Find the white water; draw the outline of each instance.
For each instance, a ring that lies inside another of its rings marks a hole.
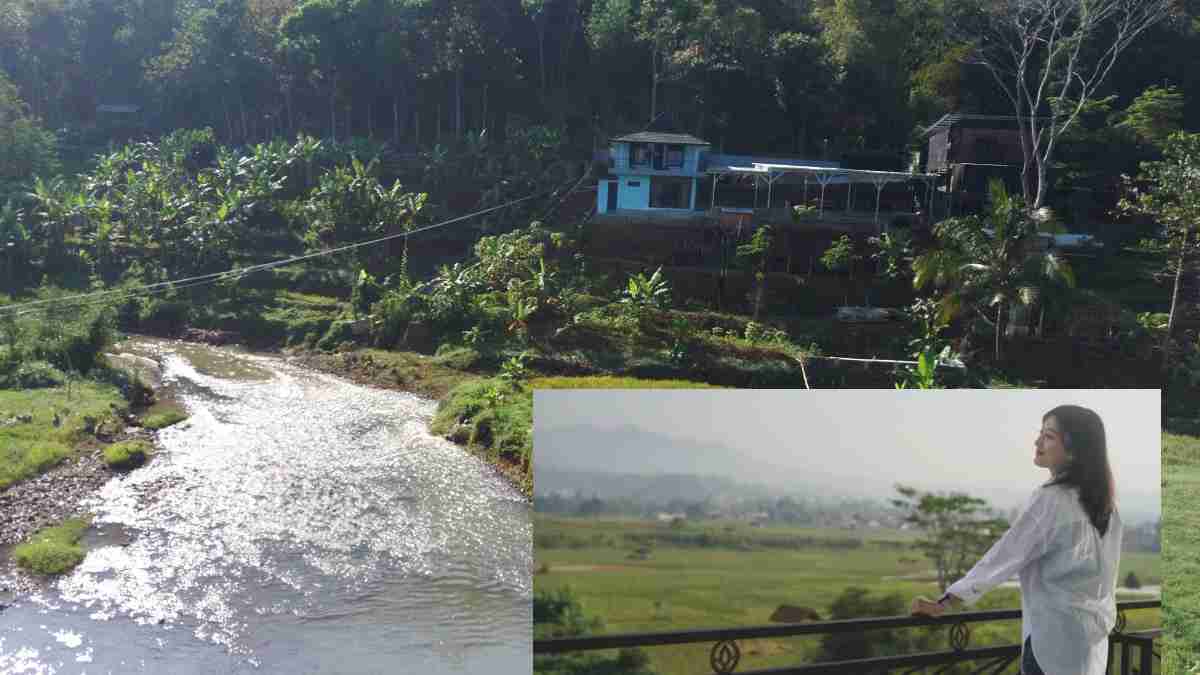
[[[97,516],[84,563],[43,595],[22,598],[0,616],[0,672],[89,672],[528,673],[530,665],[531,528],[528,503],[487,465],[425,431],[435,404],[411,395],[368,389],[289,365],[280,359],[145,341],[127,351],[157,351],[165,384],[173,387],[193,417],[160,433],[164,451],[147,467],[107,483],[91,504]]]

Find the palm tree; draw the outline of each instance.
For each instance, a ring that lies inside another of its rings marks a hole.
[[[1017,305],[1026,306],[1036,303],[1043,292],[1062,282],[1069,287],[1074,287],[1074,275],[1067,262],[1051,250],[1038,251],[1039,233],[1053,231],[1058,227],[1044,212],[1028,212],[1019,197],[1009,195],[1000,181],[994,180],[989,185],[989,209],[982,217],[974,216],[945,220],[935,225],[934,232],[941,246],[917,257],[913,263],[915,288],[919,290],[931,285],[944,291],[939,300],[942,319],[948,321],[966,307],[995,330],[994,356],[999,363],[1005,310]]]

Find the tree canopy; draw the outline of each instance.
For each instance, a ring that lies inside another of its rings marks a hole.
[[[211,125],[225,141],[265,140],[274,132],[303,130],[323,136],[382,134],[412,145],[432,141],[442,133],[488,128],[502,134],[509,115],[569,128],[572,138],[586,148],[597,131],[612,132],[644,124],[658,112],[669,111],[689,130],[749,151],[784,143],[799,152],[822,146],[824,139],[844,148],[905,148],[915,128],[956,107],[996,115],[1007,99],[985,71],[968,63],[973,52],[962,36],[946,30],[948,5],[940,0],[817,0],[807,3],[719,0],[525,0],[496,3],[427,0],[16,0],[0,19],[0,63],[33,113],[51,128],[90,122],[98,104],[130,102],[141,105],[157,130]],[[1196,107],[1184,80],[1193,76],[1177,62],[1193,59],[1195,35],[1186,20],[1155,31],[1156,45],[1127,44],[1134,57],[1170,42],[1175,57],[1157,79],[1118,67],[1094,89],[1096,95],[1174,84],[1183,98],[1151,97],[1133,114],[1136,119],[1154,117],[1163,104],[1186,111]],[[990,3],[973,2],[955,10],[986,9]]]

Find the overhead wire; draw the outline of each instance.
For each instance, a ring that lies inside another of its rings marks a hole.
[[[239,279],[243,276],[309,259],[330,255],[442,228],[461,221],[515,205],[540,196],[557,194],[557,190],[546,190],[499,205],[480,210],[427,226],[377,238],[265,263],[179,279],[142,285],[131,288],[121,288],[57,298],[49,298],[17,304],[0,305],[0,317],[9,312],[17,316],[41,310],[41,306],[53,305],[75,307],[106,303],[136,295],[150,294],[232,279]]]

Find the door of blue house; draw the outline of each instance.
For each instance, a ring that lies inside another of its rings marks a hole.
[[[608,183],[606,212],[616,211],[617,207],[617,193],[619,181],[609,181]]]

